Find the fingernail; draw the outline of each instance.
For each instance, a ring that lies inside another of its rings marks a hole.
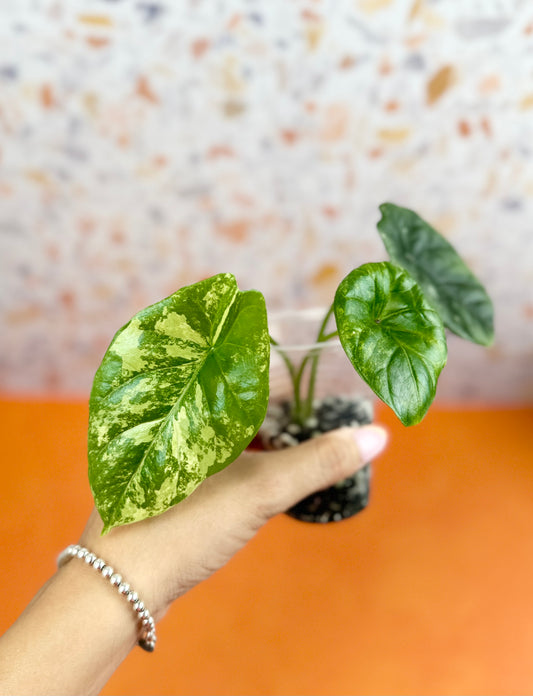
[[[361,427],[353,430],[353,435],[360,453],[362,461],[366,463],[381,452],[384,449],[388,439],[387,431],[381,427],[369,425]]]

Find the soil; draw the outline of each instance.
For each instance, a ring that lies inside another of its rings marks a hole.
[[[292,422],[290,415],[290,406],[288,402],[270,406],[260,433],[264,446],[269,449],[278,449],[297,445],[306,440],[342,426],[357,426],[371,423],[373,419],[373,410],[371,401],[364,397],[328,397],[314,403],[313,414],[303,425]],[[352,476],[327,489],[312,494],[287,511],[291,517],[305,522],[324,523],[340,521],[358,513],[368,505],[370,488],[371,464],[369,463]]]

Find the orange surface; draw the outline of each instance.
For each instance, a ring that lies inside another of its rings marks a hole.
[[[215,576],[178,601],[158,628],[159,642],[154,655],[135,649],[106,687],[104,694],[520,694],[533,692],[533,409],[481,410],[445,410],[434,407],[422,425],[404,430],[387,411],[380,416],[393,433],[390,449],[376,462],[371,507],[354,519],[329,526],[308,525],[280,516],[268,524],[248,547]],[[85,446],[87,409],[82,403],[5,403],[0,404],[3,453],[0,523],[2,543],[2,606],[0,631],[13,621],[43,581],[53,572],[56,553],[78,536],[92,504],[86,478]]]

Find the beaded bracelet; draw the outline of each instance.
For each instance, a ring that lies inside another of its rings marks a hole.
[[[153,652],[156,644],[155,621],[138,596],[122,578],[112,567],[106,564],[104,560],[98,557],[86,548],[76,544],[72,544],[62,551],[57,560],[58,567],[62,566],[71,558],[77,557],[98,571],[102,577],[108,579],[112,586],[116,587],[119,593],[130,603],[138,621],[140,636],[138,640],[138,645],[148,652]]]

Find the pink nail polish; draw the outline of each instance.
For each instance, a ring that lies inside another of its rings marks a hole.
[[[366,463],[383,451],[388,439],[388,435],[386,430],[379,426],[368,425],[353,430],[353,436],[357,444],[361,457],[362,461]]]

